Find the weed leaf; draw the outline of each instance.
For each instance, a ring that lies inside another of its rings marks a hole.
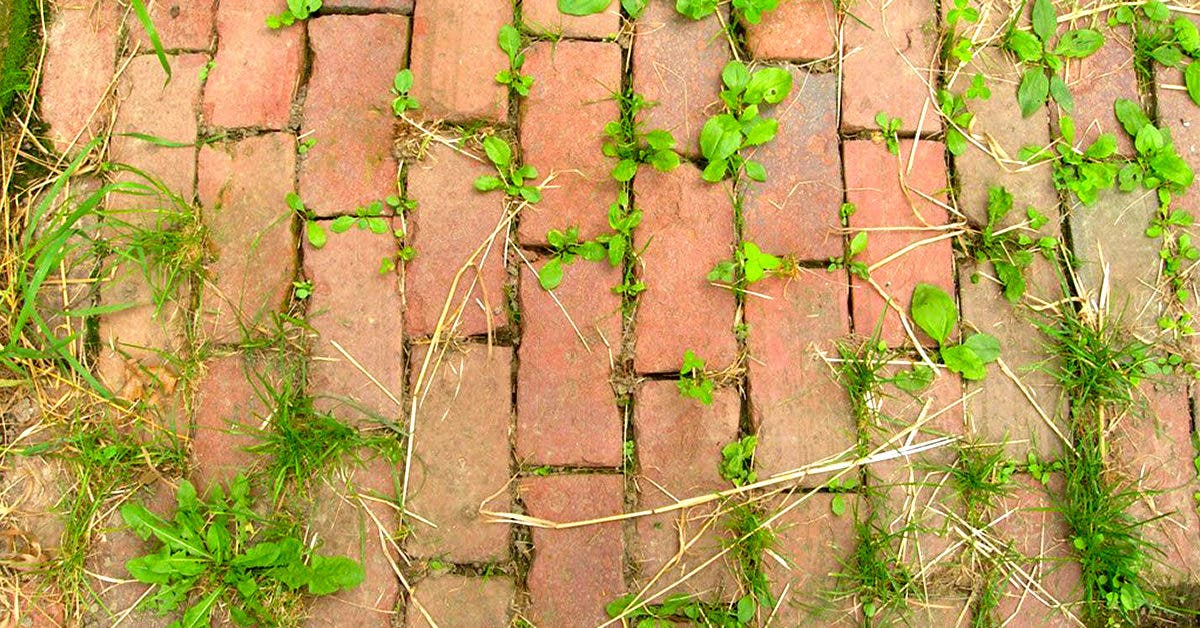
[[[131,5],[139,21],[145,30],[151,43],[151,45],[158,60],[166,75],[166,81],[169,82],[172,77],[172,72],[160,38],[156,28],[149,15],[143,0],[132,0]]]
[[[1049,93],[1049,81],[1043,68],[1039,66],[1026,69],[1018,88],[1017,97],[1023,118],[1028,117],[1044,104]]]
[[[968,380],[975,381],[983,379],[986,375],[986,371],[984,363],[972,349],[964,344],[942,348],[941,353],[942,359],[949,370],[959,374]]]
[[[1048,43],[1053,36],[1057,27],[1055,10],[1051,0],[1035,0],[1032,10],[1032,23],[1035,34],[1044,42]]]
[[[552,290],[556,288],[560,285],[563,278],[563,267],[561,258],[557,257],[553,257],[546,262],[538,273],[538,280],[541,287],[546,290]]]
[[[1200,105],[1200,62],[1194,61],[1187,66],[1184,72],[1184,80],[1188,95],[1195,104]]]
[[[913,320],[927,334],[943,346],[958,322],[958,311],[951,297],[945,292],[939,288],[930,284],[920,283],[914,289],[911,300],[910,310]]]
[[[495,165],[502,170],[506,170],[512,162],[512,151],[507,142],[495,136],[490,136],[484,139],[483,143],[486,154],[493,163]]]
[[[1104,36],[1098,31],[1091,29],[1075,29],[1067,32],[1061,37],[1055,50],[1055,54],[1059,54],[1066,57],[1079,58],[1086,57],[1096,52],[1105,42]]]
[[[1000,352],[1000,345],[998,340],[993,336],[983,333],[976,333],[967,338],[963,344],[971,349],[983,363],[990,363],[998,359]]]
[[[558,0],[558,5],[559,11],[567,15],[580,16],[590,15],[604,11],[609,5],[611,0]]]

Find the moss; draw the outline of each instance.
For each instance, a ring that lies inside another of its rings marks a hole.
[[[0,63],[0,117],[9,115],[17,94],[29,90],[32,65],[35,59],[34,53],[39,39],[38,16],[38,0],[12,0],[8,2],[0,1],[0,30],[8,42],[3,48]]]

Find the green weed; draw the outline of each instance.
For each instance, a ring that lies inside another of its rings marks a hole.
[[[499,71],[495,77],[495,81],[499,84],[507,86],[521,96],[528,96],[534,80],[531,76],[520,74],[526,57],[521,53],[522,39],[519,31],[510,24],[504,24],[498,32],[498,45],[507,55],[510,65],[509,69]],[[408,84],[409,89],[411,85],[411,79]],[[403,92],[407,94],[407,87]]]
[[[1134,64],[1140,79],[1146,84],[1151,84],[1153,76],[1153,63],[1158,62],[1165,66],[1183,70],[1185,87],[1192,101],[1200,105],[1200,66],[1193,61],[1200,57],[1200,33],[1191,21],[1183,17],[1171,19],[1171,11],[1165,4],[1156,0],[1151,0],[1138,5],[1121,5],[1110,14],[1109,25],[1127,24],[1133,32]]]
[[[16,0],[8,4],[7,25],[2,27],[6,30],[5,39],[7,43],[0,58],[0,118],[6,118],[12,110],[14,100],[17,94],[29,92],[34,51],[37,47],[40,31],[36,24],[40,14],[38,0]]]
[[[719,466],[719,472],[722,478],[739,487],[751,484],[757,481],[757,475],[753,467],[753,460],[757,442],[756,436],[750,435],[725,445],[722,450],[722,459]]]
[[[286,0],[287,8],[280,14],[268,16],[265,24],[272,29],[277,29],[292,25],[296,22],[306,20],[322,8],[323,0]]]
[[[867,249],[869,237],[866,231],[856,233],[851,239],[845,255],[830,258],[827,268],[828,272],[833,272],[846,269],[853,275],[865,280],[869,279],[869,268],[867,263],[857,258]]]
[[[596,241],[580,241],[577,227],[571,226],[564,231],[556,230],[550,230],[547,234],[547,242],[552,252],[549,258],[538,273],[539,285],[545,290],[552,290],[558,287],[563,279],[564,267],[574,262],[577,256],[589,261],[600,261],[608,258],[604,245]]]
[[[400,71],[395,75],[391,91],[394,97],[392,103],[392,108],[395,115],[399,117],[408,111],[418,109],[419,105],[418,101],[413,97],[409,93],[413,86],[414,80],[411,70],[406,68]]]
[[[903,121],[899,118],[894,118],[889,116],[883,112],[878,112],[875,117],[875,121],[883,137],[888,151],[894,155],[899,155],[899,141],[898,134]]]
[[[684,355],[677,386],[681,396],[697,400],[707,405],[712,403],[712,392],[714,388],[714,381],[705,373],[705,361],[701,359],[691,350],[687,350]]]
[[[613,179],[623,183],[632,180],[641,164],[648,164],[662,172],[668,172],[679,166],[680,158],[674,149],[676,141],[670,132],[660,129],[646,131],[637,119],[639,113],[652,105],[639,95],[630,91],[618,96],[621,107],[621,120],[606,123],[605,132],[608,138],[601,147],[605,156],[618,160],[612,171]]]
[[[967,380],[982,380],[986,375],[986,365],[999,358],[1000,346],[996,337],[983,333],[974,333],[960,344],[950,344],[950,337],[958,323],[958,310],[952,298],[938,287],[922,283],[915,286],[910,303],[910,313],[913,320],[925,333],[938,342],[940,358],[950,371],[961,374]]]
[[[1061,75],[1065,65],[1065,59],[1085,58],[1096,52],[1104,44],[1105,36],[1095,29],[1075,29],[1064,32],[1057,40],[1057,44],[1052,46],[1052,41],[1057,33],[1057,17],[1052,0],[1034,0],[1032,11],[1032,30],[1017,29],[1014,21],[1006,37],[1005,47],[1016,55],[1027,66],[1019,83],[1016,95],[1023,116],[1028,117],[1051,98],[1068,113],[1073,112],[1074,103],[1068,88]]]
[[[540,189],[526,182],[539,176],[537,170],[531,165],[519,165],[514,161],[512,149],[506,141],[494,136],[490,136],[482,140],[485,152],[497,171],[497,176],[485,175],[480,177],[473,183],[476,189],[484,192],[498,190],[503,190],[509,197],[520,198],[529,203],[538,203],[542,197]]]
[[[1024,232],[1025,228],[1035,231],[1045,226],[1050,220],[1033,207],[1026,208],[1026,221],[1014,227],[1002,228],[1001,223],[1013,209],[1013,197],[1005,188],[993,185],[988,193],[987,222],[976,237],[966,245],[977,261],[991,263],[1003,288],[1004,295],[1010,303],[1018,303],[1026,290],[1025,272],[1033,262],[1035,253],[1039,253],[1051,260],[1058,245],[1058,240],[1049,236],[1035,239]]]
[[[1017,463],[1007,457],[1002,447],[977,445],[967,445],[959,449],[957,462],[945,469],[948,476],[966,509],[966,520],[977,527],[983,527],[986,523],[985,516],[997,506],[1001,498],[1010,492],[1012,476],[1017,470]]]
[[[612,4],[612,0],[558,0],[557,4],[559,11],[567,15],[584,16],[599,13],[606,10]],[[639,17],[647,4],[648,0],[620,0],[620,5],[631,18]]]
[[[781,270],[783,266],[782,258],[763,252],[754,242],[743,241],[737,251],[733,260],[725,260],[718,263],[707,275],[709,281],[720,282],[730,285],[740,291],[749,285],[765,279],[769,274],[773,274]]]
[[[762,68],[752,72],[740,61],[731,61],[722,71],[723,90],[720,95],[727,111],[707,120],[700,133],[700,149],[707,163],[702,175],[705,181],[716,182],[744,171],[747,177],[756,181],[766,181],[766,171],[760,163],[744,159],[740,154],[743,149],[764,144],[774,139],[778,129],[778,120],[760,116],[760,106],[778,104],[789,95],[792,87],[792,76],[786,69],[772,67]]]

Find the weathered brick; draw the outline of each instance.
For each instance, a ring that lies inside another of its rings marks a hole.
[[[1116,119],[1114,108],[1115,99],[1123,98],[1140,102],[1137,78],[1128,41],[1128,32],[1124,26],[1106,33],[1106,43],[1094,54],[1084,59],[1072,60],[1067,66],[1068,85],[1075,103],[1074,120],[1077,131],[1077,145],[1088,146],[1102,133],[1110,133],[1116,135],[1120,154],[1134,155],[1133,142]]]
[[[322,7],[322,12],[328,12],[345,11],[349,12],[372,11],[385,11],[411,14],[414,6],[414,0],[326,0]]]
[[[301,198],[319,215],[351,214],[356,207],[396,194],[398,163],[392,154],[393,116],[390,91],[394,75],[404,66],[407,47],[408,17],[395,15],[347,16],[339,15],[313,19],[308,23],[309,41],[313,54],[312,72],[304,105],[304,131],[306,139],[316,140],[301,163],[299,185]]]
[[[635,248],[642,252],[642,280],[647,284],[636,313],[636,344],[634,366],[640,373],[677,371],[685,351],[693,350],[714,370],[724,369],[734,361],[737,347],[733,332],[736,304],[732,292],[711,284],[705,275],[720,261],[731,258],[734,237],[733,210],[728,185],[704,183],[697,168],[685,163],[669,174],[645,169],[635,181],[635,195],[645,217],[634,235]]]
[[[1102,191],[1095,205],[1085,208],[1072,197],[1072,210],[1069,216],[1075,251],[1078,260],[1077,271],[1080,282],[1079,289],[1086,292],[1094,304],[1107,287],[1108,314],[1131,328],[1156,331],[1156,320],[1163,302],[1156,290],[1160,266],[1159,241],[1145,236],[1144,231],[1157,213],[1157,199],[1154,193],[1139,190],[1126,194],[1115,190]]]
[[[331,412],[342,421],[361,426],[378,419],[395,420],[402,409],[393,399],[401,399],[403,387],[403,366],[402,307],[395,273],[379,273],[380,259],[396,255],[395,240],[389,235],[380,235],[356,228],[342,234],[330,233],[324,249],[314,249],[306,240],[304,244],[304,274],[314,283],[309,305],[309,321],[318,334],[313,340],[309,370],[309,390],[316,398],[317,408]],[[387,394],[333,346],[335,341],[391,394]]]
[[[228,342],[240,340],[244,331],[252,334],[271,324],[273,316],[284,308],[296,270],[298,245],[292,228],[293,216],[283,199],[293,188],[295,161],[294,139],[291,135],[272,133],[225,144],[207,145],[200,150],[198,165],[198,193],[214,259],[207,269],[209,276],[202,294],[200,320],[202,333],[209,341]]]
[[[903,616],[889,617],[884,612],[883,617],[873,618],[872,625],[910,625],[935,626],[947,628],[965,628],[972,625],[973,610],[970,598],[950,592],[929,592],[929,598],[924,600],[909,598],[907,611]]]
[[[751,56],[757,59],[810,60],[828,58],[836,53],[838,24],[838,15],[832,0],[793,0],[780,3],[776,9],[763,14],[759,24],[750,24],[743,21],[747,48]]]
[[[533,529],[534,553],[527,578],[530,601],[527,618],[536,625],[570,628],[599,625],[608,619],[604,606],[624,592],[622,528],[617,522],[564,530]],[[525,479],[520,484],[520,490],[528,515],[554,521],[582,520],[621,513],[623,503],[621,475],[576,475]]]
[[[721,84],[720,72],[731,57],[728,45],[722,33],[721,23],[714,15],[696,22],[677,14],[672,2],[656,0],[649,3],[637,23],[636,44],[633,54],[633,85],[636,92],[659,105],[642,113],[641,119],[648,129],[662,128],[673,133],[680,151],[692,157],[699,157],[699,134],[707,117],[722,110],[719,95]]]
[[[508,59],[498,46],[495,36],[501,26],[512,21],[511,5],[504,2],[477,2],[473,0],[423,0],[413,13],[411,65],[415,80],[412,93],[421,105],[420,113],[429,118],[462,121],[481,119],[506,120],[508,93],[507,88],[495,82],[496,72],[508,68]]]
[[[420,400],[414,437],[408,508],[438,526],[435,530],[418,523],[405,544],[408,554],[423,557],[437,557],[458,563],[479,563],[507,558],[510,528],[485,521],[478,513],[481,503],[506,484],[510,474],[508,437],[511,415],[512,349],[469,344],[462,350],[435,356],[423,386],[417,390],[417,377],[426,359],[427,347],[414,352],[410,370],[413,393]],[[505,491],[487,504],[490,510],[508,510],[511,503]]]
[[[39,106],[42,120],[50,126],[49,136],[58,151],[66,153],[73,146],[85,144],[99,133],[108,120],[111,107],[108,99],[111,81],[114,77],[119,23],[119,6],[114,0],[106,0],[96,3],[55,6],[55,18],[46,31],[46,56],[41,77]]]
[[[817,493],[806,498],[805,502],[793,507],[772,525],[776,535],[775,551],[787,564],[783,565],[775,560],[764,560],[766,570],[774,595],[781,596],[787,586],[788,596],[780,599],[774,622],[781,626],[821,625],[828,626],[861,626],[861,616],[847,604],[840,604],[830,609],[825,595],[840,586],[835,575],[843,572],[856,544],[854,528],[855,497],[845,495],[846,513],[840,516],[833,515],[831,509],[833,495]],[[775,512],[794,503],[801,495],[794,494],[771,502],[770,511]]]
[[[526,269],[521,275],[522,329],[518,368],[516,456],[518,460],[532,464],[618,466],[622,459],[623,429],[611,383],[611,370],[621,340],[621,301],[610,289],[620,282],[620,271],[605,264],[579,261],[566,268],[564,282],[554,291],[562,308],[539,286],[536,278]],[[572,323],[587,340],[586,346],[575,333]]]
[[[260,428],[274,408],[268,406],[269,394],[257,379],[253,365],[248,363],[239,354],[212,359],[206,362],[204,374],[197,384],[194,411],[195,430],[192,440],[194,467],[192,479],[203,493],[212,484],[225,484],[237,474],[248,472],[259,457],[245,450],[259,441],[252,432]]]
[[[264,25],[268,16],[280,13],[287,8],[284,0],[221,0],[217,13],[217,29],[219,45],[206,86],[203,110],[206,123],[220,127],[262,127],[281,129],[290,121],[292,100],[299,82],[304,55],[304,27],[295,26],[273,30]]]
[[[915,131],[930,97],[930,88],[937,65],[935,60],[938,43],[937,17],[934,3],[929,0],[906,0],[888,3],[870,0],[855,7],[854,15],[859,19],[846,21],[843,36],[846,55],[843,61],[842,126],[843,130],[876,129],[875,115],[880,112],[902,119],[902,131]],[[930,109],[926,114],[922,132],[938,131],[938,120]]]
[[[767,182],[747,184],[743,193],[744,238],[757,244],[765,251],[775,254],[791,254],[803,260],[824,259],[842,254],[839,211],[842,201],[840,144],[837,133],[837,76],[830,74],[809,74],[793,69],[793,94],[774,110],[779,122],[779,134],[775,140],[754,150],[748,157],[763,164],[768,172]]]
[[[714,392],[712,406],[681,396],[674,382],[655,381],[643,384],[636,398],[634,426],[636,431],[637,456],[641,470],[639,476],[640,508],[660,507],[688,498],[729,488],[729,483],[722,479],[718,471],[722,448],[738,436],[740,402],[736,389],[720,389]],[[707,518],[713,515],[713,505],[637,520],[638,536],[634,556],[644,581],[648,581],[680,551],[680,525],[685,544],[699,533]],[[736,590],[736,577],[723,559],[719,559],[687,580],[680,591],[698,594],[708,599],[725,600]],[[724,525],[718,522],[710,525],[697,542],[658,581],[660,586],[681,578],[721,550]]]
[[[445,326],[462,335],[482,334],[508,324],[502,288],[507,277],[505,266],[505,229],[495,232],[506,211],[501,195],[477,192],[472,185],[475,178],[495,172],[493,167],[437,144],[430,147],[426,159],[408,164],[407,197],[418,201],[418,208],[408,214],[406,242],[417,250],[417,257],[405,265],[406,331],[413,335],[431,335],[436,329],[455,276],[477,249],[484,247],[472,270],[462,274]],[[460,308],[462,313],[458,325],[452,325]]]
[[[391,538],[399,524],[397,509],[387,502],[397,499],[398,467],[377,453],[364,451],[359,453],[360,464],[349,463],[318,485],[309,519],[311,531],[318,542],[317,551],[322,554],[347,556],[361,563],[366,578],[360,586],[332,595],[317,597],[312,604],[305,626],[392,626],[393,611],[399,600],[401,585],[393,566],[401,560]]]
[[[521,5],[522,21],[526,28],[538,33],[568,37],[593,38],[607,38],[616,36],[621,27],[620,16],[616,2],[603,12],[587,16],[575,16],[567,15],[558,10],[558,0],[524,0]]]
[[[906,168],[915,143],[905,140],[900,142],[900,157],[890,155],[883,145],[865,141],[851,141],[844,144],[845,177],[848,201],[856,205],[857,211],[850,219],[852,230],[869,230],[869,244],[861,259],[871,265],[919,241],[940,235],[948,216],[943,208],[925,199],[921,194],[944,201],[946,182],[942,144],[933,142],[920,142],[911,169]],[[952,294],[954,290],[953,257],[950,240],[945,239],[913,249],[872,272],[871,277],[906,313],[913,288],[920,282],[933,284]],[[896,312],[885,304],[884,298],[866,282],[854,277],[852,295],[855,330],[865,334],[870,334],[882,317],[881,338],[891,346],[910,342]],[[924,343],[932,342],[914,325],[914,331]],[[880,227],[892,230],[871,231]]]
[[[481,578],[453,575],[441,575],[423,580],[416,584],[412,595],[439,627],[452,628],[474,628],[509,625],[516,591],[513,581],[505,577],[489,577]],[[424,628],[431,625],[422,613],[410,602],[407,607],[405,627],[410,628]]]
[[[857,436],[848,396],[817,351],[833,351],[832,343],[849,332],[845,275],[805,271],[790,281],[774,277],[755,286],[754,291],[770,298],[748,296],[745,304],[746,320],[750,327],[747,340],[751,411],[759,441],[755,465],[764,476],[791,470],[841,453],[856,444]]]
[[[611,96],[621,91],[621,48],[614,43],[564,41],[556,43],[538,42],[530,48],[524,71],[536,78],[529,96],[523,102],[520,127],[524,161],[538,168],[541,175],[557,174],[541,202],[522,211],[520,232],[521,242],[544,243],[548,229],[577,226],[584,240],[608,231],[607,209],[616,199],[620,186],[609,174],[615,162],[601,153],[605,125],[620,118],[618,103]],[[563,133],[570,133],[571,141],[564,141]]]
[[[148,12],[163,47],[168,50],[211,50],[215,28],[216,2],[212,0],[164,0],[147,3]],[[148,34],[134,13],[130,12],[125,20],[131,43],[137,44],[144,53],[153,49]]]

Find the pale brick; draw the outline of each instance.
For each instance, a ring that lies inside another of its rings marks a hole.
[[[485,577],[481,578],[453,575],[441,575],[423,580],[415,586],[412,596],[436,623],[439,628],[476,628],[509,626],[516,592],[512,579],[505,577]],[[410,628],[424,628],[433,626],[411,600],[407,607],[405,627]]]
[[[933,76],[938,42],[937,16],[934,3],[929,0],[903,0],[895,2],[869,0],[854,6],[855,19],[846,20],[844,27],[845,55],[842,68],[842,130],[877,129],[875,117],[880,111],[902,120],[902,131],[915,131],[927,103],[931,106],[929,85],[935,80]],[[937,131],[936,121],[930,109],[922,131],[927,132]]]
[[[87,143],[97,135],[109,118],[111,105],[108,101],[110,87],[115,71],[120,6],[113,0],[56,6],[55,16],[46,33],[46,53],[41,80],[39,105],[42,120],[50,126],[50,138],[59,152],[68,152],[72,148]]]
[[[838,25],[838,12],[832,0],[783,0],[776,9],[764,13],[759,24],[743,23],[745,30],[746,46],[752,57],[760,59],[811,60],[828,58],[836,53]]]

